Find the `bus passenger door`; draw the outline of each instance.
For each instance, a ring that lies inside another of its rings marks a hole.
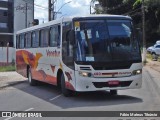
[[[60,25],[54,25],[50,27],[50,33],[49,31],[50,36],[49,43],[49,48],[47,52],[47,56],[49,60],[49,71],[48,73],[50,77],[46,80],[50,83],[56,85],[57,83],[57,73],[56,71],[60,64],[59,61],[60,63],[60,51],[61,53],[60,45],[61,29]]]
[[[71,29],[73,28],[71,28],[72,26],[70,22],[65,22],[67,23],[63,23],[63,33],[62,37],[63,35],[62,42],[62,60],[64,64],[63,67],[63,72],[65,77],[66,87],[69,89],[74,90],[75,82],[75,78],[74,74],[75,76],[74,69],[75,69],[74,66],[74,54],[73,50],[74,52],[73,48],[74,50],[73,45],[74,47],[73,38],[71,41],[71,36],[73,35],[73,31]]]

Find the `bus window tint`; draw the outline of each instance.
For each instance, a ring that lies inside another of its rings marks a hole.
[[[32,44],[31,39],[31,33],[27,33],[25,36],[26,44],[26,48],[31,48],[31,42]]]
[[[41,47],[48,47],[49,35],[49,29],[43,29],[42,31],[41,29],[40,36]]]
[[[32,34],[32,47],[35,48],[39,47],[39,31],[34,31]]]
[[[22,49],[24,48],[24,34],[22,34],[20,35],[19,48]]]
[[[60,45],[59,41],[60,35],[60,29],[59,31],[58,26],[53,26],[50,30],[50,47],[56,47]],[[58,45],[58,43],[59,43],[59,44]]]

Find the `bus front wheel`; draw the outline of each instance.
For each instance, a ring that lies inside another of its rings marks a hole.
[[[70,97],[72,95],[72,91],[71,91],[66,88],[64,75],[62,73],[61,78],[61,90],[63,95],[67,97]]]
[[[32,74],[30,69],[28,69],[28,81],[31,86],[33,86],[37,85],[37,81],[32,79]]]

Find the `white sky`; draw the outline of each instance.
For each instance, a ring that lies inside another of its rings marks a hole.
[[[85,15],[90,13],[90,1],[92,0],[57,0],[56,5],[55,3],[56,8],[55,11],[58,11],[60,9],[61,14],[59,14],[58,13],[57,18],[64,16],[80,15]],[[48,0],[35,0],[35,5],[39,5],[44,7],[46,8],[42,8],[35,6],[35,19],[39,19],[40,21],[41,24],[43,20],[44,21],[47,22],[48,20],[48,8],[47,10],[48,4]],[[68,2],[71,1],[70,3],[66,4],[64,4]],[[63,7],[62,8],[62,9],[59,8]]]

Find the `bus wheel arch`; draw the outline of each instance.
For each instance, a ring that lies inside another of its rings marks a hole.
[[[65,79],[64,74],[62,70],[58,70],[57,77],[57,85],[60,86],[62,94],[66,97],[68,97],[72,96],[72,91],[66,88]]]

